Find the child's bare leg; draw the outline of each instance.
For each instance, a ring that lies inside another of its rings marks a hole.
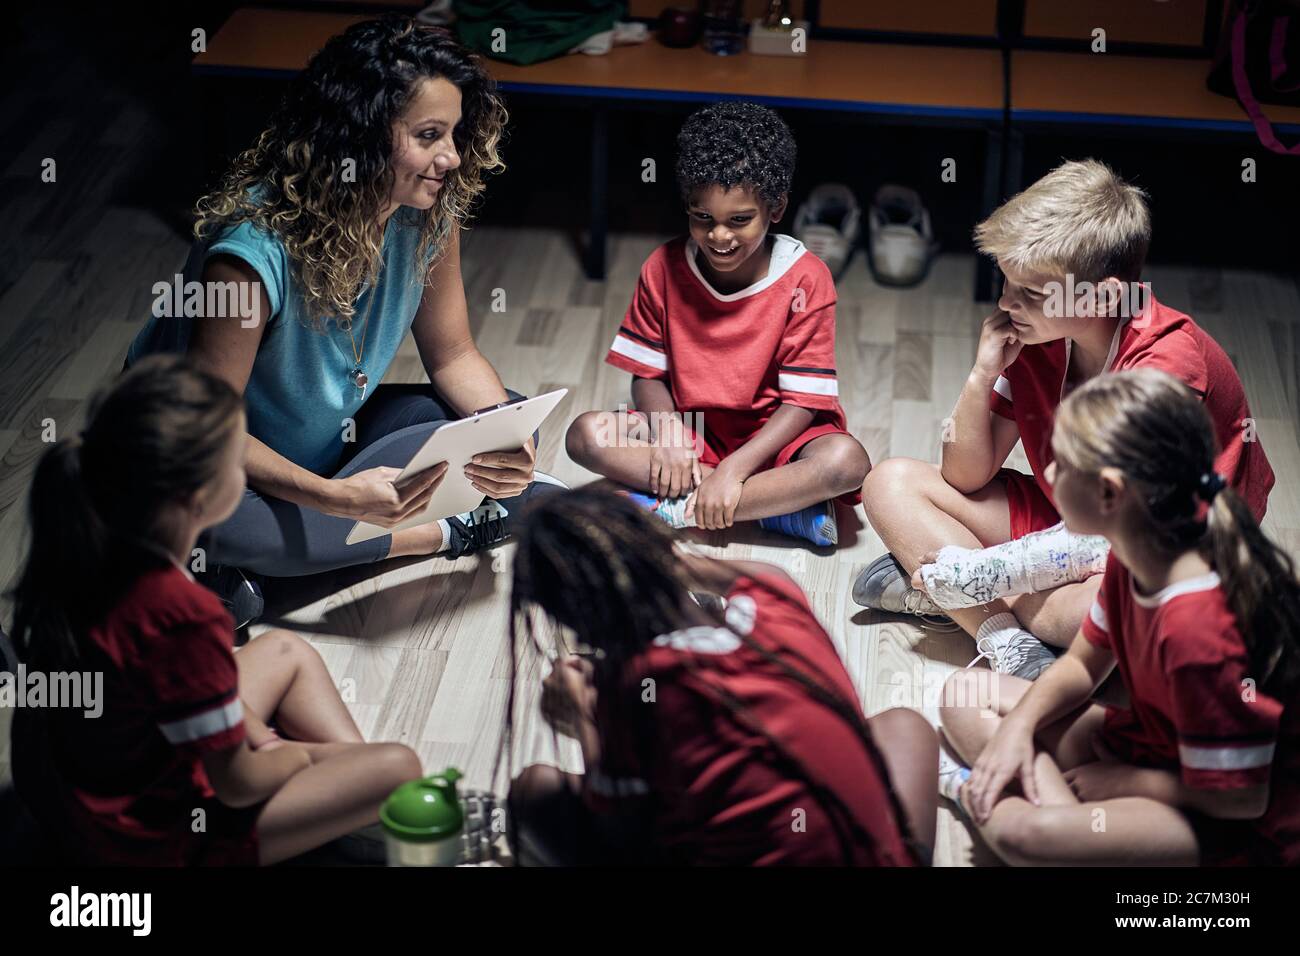
[[[650,442],[649,424],[640,416],[620,411],[587,411],[574,420],[566,434],[566,449],[572,461],[621,485],[649,492],[650,467],[654,449]]]
[[[239,672],[239,693],[244,705],[265,722],[274,721],[289,737],[312,742],[361,742],[363,738],[317,651],[307,642],[291,632],[277,629],[264,633],[241,648],[235,657]]]
[[[422,776],[421,764],[413,751],[401,744],[377,743],[350,746],[296,774],[270,798],[258,817],[259,857],[264,866],[299,855],[378,821],[379,808],[385,798],[400,784]]]
[[[999,858],[1012,865],[1112,865],[1193,866],[1199,862],[1199,846],[1194,832],[1186,817],[1175,808],[1147,798],[1130,797],[1080,804],[1049,754],[1040,752],[1035,759],[1034,771],[1042,806],[1034,806],[1020,796],[1008,796],[996,803],[989,818],[978,830]]]
[[[815,438],[803,446],[789,464],[756,473],[745,482],[735,514],[735,520],[754,520],[793,512],[858,490],[872,465],[865,450],[851,435],[829,434]]]
[[[943,733],[948,742],[969,766],[973,766],[983,749],[993,737],[1001,721],[1014,707],[1032,683],[1013,676],[980,669],[957,671],[945,683],[941,697],[940,716]],[[1035,740],[1067,769],[1095,760],[1092,738],[1101,730],[1105,709],[1097,704],[1090,704],[1040,730]]]
[[[909,576],[917,570],[924,556],[948,545],[976,549],[1010,540],[1010,511],[1003,483],[996,479],[972,495],[965,495],[948,484],[935,464],[904,458],[891,458],[873,467],[863,484],[864,506],[872,526]],[[1011,613],[1011,607],[1003,599],[976,607],[949,611],[951,618],[973,637],[984,622],[998,613]]]
[[[1034,594],[1025,594],[1009,599],[1008,604],[1023,626],[1041,640],[1056,647],[1068,647],[1077,635],[1082,622],[1089,612],[1099,590],[1102,576],[1095,575],[1085,580]]]
[[[917,711],[896,707],[868,720],[873,737],[886,765],[892,787],[903,807],[911,835],[929,850],[933,851],[936,825],[938,746],[937,737],[928,722]]]

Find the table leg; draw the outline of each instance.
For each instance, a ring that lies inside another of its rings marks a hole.
[[[990,215],[1002,197],[1003,163],[1003,146],[1004,138],[1002,129],[999,125],[987,127],[985,134],[984,179],[980,211],[980,220]],[[977,252],[974,297],[976,302],[990,302],[994,297],[994,263],[986,256]]]
[[[584,265],[587,278],[602,280],[606,277],[606,251],[608,224],[608,166],[609,162],[608,129],[608,112],[606,107],[597,104],[592,110],[591,153],[590,210],[589,236]]]

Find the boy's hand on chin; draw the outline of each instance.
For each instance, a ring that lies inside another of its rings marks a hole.
[[[1008,313],[999,309],[984,320],[977,350],[976,369],[988,378],[997,378],[1019,355],[1023,345]]]

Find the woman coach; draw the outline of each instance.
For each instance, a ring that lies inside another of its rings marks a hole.
[[[513,398],[472,340],[460,268],[459,231],[487,173],[503,167],[497,151],[506,116],[493,82],[476,60],[445,33],[396,15],[357,24],[330,40],[295,79],[267,130],[233,162],[217,190],[198,201],[194,243],[183,277],[239,290],[228,301],[248,304],[234,316],[153,316],[132,344],[127,362],[158,351],[183,351],[245,395],[248,419],[247,490],[235,515],[200,540],[209,568],[205,581],[227,601],[240,624],[261,613],[261,596],[238,569],[269,576],[302,575],[386,558],[448,551],[457,557],[505,536],[504,510],[488,502],[474,513],[349,546],[343,540],[356,519],[391,527],[424,505],[446,470],[441,466],[399,487],[393,480],[433,430],[446,421]],[[536,438],[525,447],[467,467],[467,474],[488,499],[509,499],[532,491]],[[412,334],[432,386],[378,385],[408,332]]]

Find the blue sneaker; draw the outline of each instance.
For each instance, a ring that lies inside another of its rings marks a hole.
[[[758,523],[762,529],[807,540],[817,546],[825,547],[837,545],[838,531],[832,502],[828,501],[813,505],[796,512],[760,519]]]

